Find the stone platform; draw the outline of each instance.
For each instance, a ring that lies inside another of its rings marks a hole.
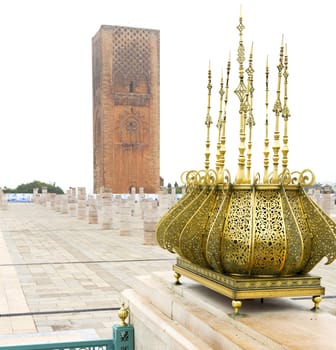
[[[153,345],[150,349],[172,349],[176,350],[205,349],[219,350],[224,349],[272,350],[289,349],[302,350],[325,349],[329,350],[336,349],[336,343],[333,339],[333,335],[336,325],[336,291],[334,282],[326,281],[327,286],[327,295],[321,302],[319,311],[312,311],[312,302],[310,297],[275,298],[266,299],[261,303],[260,298],[245,300],[240,315],[235,315],[232,310],[231,299],[209,289],[186,277],[181,277],[182,285],[176,285],[172,270],[171,272],[159,272],[144,276],[139,276],[136,289],[124,290],[123,295],[128,301],[131,312],[131,321],[138,333],[147,335]],[[148,348],[137,337],[138,348]]]
[[[108,338],[112,336],[112,325],[119,322],[116,310],[124,300],[129,307],[131,323],[135,326],[135,338],[136,348],[149,350],[236,349],[301,349],[336,349],[334,334],[336,327],[336,263],[326,266],[321,262],[311,273],[321,277],[321,283],[326,289],[318,312],[309,311],[312,307],[311,297],[267,298],[262,304],[259,299],[245,300],[239,316],[233,316],[230,299],[185,277],[180,278],[182,285],[176,287],[173,269],[176,256],[156,246],[143,244],[143,232],[134,229],[128,236],[121,236],[118,230],[103,230],[96,224],[90,224],[69,215],[59,213],[38,204],[10,203],[7,210],[0,210],[0,345],[13,344],[37,340],[61,341],[73,336],[73,340],[83,340],[88,333],[97,338]]]

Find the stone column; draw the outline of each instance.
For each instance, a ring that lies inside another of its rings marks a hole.
[[[120,209],[120,236],[125,236],[129,235],[130,225],[130,215],[131,217],[130,209],[129,205],[128,200],[123,200]]]
[[[68,211],[70,215],[70,216],[75,217],[77,214],[77,205],[76,192],[76,188],[72,188],[72,187],[67,191],[68,197]]]
[[[47,193],[48,195],[47,187],[42,187],[42,194],[40,203],[44,206],[46,206],[47,202]]]
[[[334,205],[334,203],[332,203],[332,199],[331,194],[327,193],[323,193],[322,196],[321,204],[321,208],[329,215],[330,214],[332,205]]]
[[[130,209],[131,216],[134,216],[135,205],[136,195],[136,191],[135,187],[132,187],[131,189],[131,193],[128,199],[128,201]]]
[[[160,216],[164,215],[170,207],[170,196],[168,193],[167,188],[161,188],[161,190],[159,192],[159,199],[158,197],[159,203],[159,208]]]
[[[174,205],[177,200],[176,195],[176,189],[177,188],[173,187],[171,189],[171,196],[170,207]]]
[[[145,218],[144,217],[144,211],[146,206],[145,201],[146,203],[146,198],[145,196],[144,189],[143,187],[139,187],[139,200],[141,213],[140,216],[141,214],[141,219]]]
[[[67,189],[66,194],[60,195],[62,196],[61,207],[61,213],[63,214],[67,214],[68,212],[68,199],[70,195],[70,190],[68,190]]]
[[[310,189],[308,193],[312,199],[316,204],[320,205],[320,190],[316,189]]]
[[[86,191],[85,187],[78,187],[78,219],[85,220],[86,218]]]
[[[8,208],[8,204],[7,197],[6,193],[3,192],[2,188],[0,188],[0,209],[5,210],[9,209]]]
[[[39,202],[39,198],[40,196],[38,192],[39,189],[38,188],[34,188],[33,191],[33,201],[34,203],[38,203]]]
[[[144,244],[147,245],[153,245],[157,244],[156,242],[155,233],[156,225],[158,221],[159,217],[159,209],[157,205],[156,201],[152,201],[151,206],[145,210],[144,215]]]
[[[61,212],[62,204],[62,196],[64,195],[58,194],[57,194],[55,198],[55,211],[57,212]]]
[[[98,213],[96,200],[94,196],[95,195],[89,195],[88,198],[89,209],[88,210],[88,223],[91,224],[97,224],[98,222]]]
[[[107,189],[104,189],[104,191],[101,195],[102,201],[102,221],[101,225],[102,229],[112,229],[112,191],[108,191]]]
[[[139,187],[139,198],[140,202],[145,199],[144,187]]]
[[[55,209],[55,205],[56,193],[49,193],[48,196],[49,205],[51,209]]]
[[[120,228],[120,209],[122,201],[120,195],[116,195],[113,199],[112,206],[112,210],[113,224],[112,229],[119,230]]]

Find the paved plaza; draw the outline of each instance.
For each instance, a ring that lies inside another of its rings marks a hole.
[[[326,267],[322,262],[311,272],[322,277],[322,284],[326,289],[326,294],[322,301],[318,312],[309,311],[313,304],[310,297],[296,298],[277,298],[268,300],[261,304],[257,300],[244,302],[241,319],[228,316],[232,311],[230,300],[183,277],[181,286],[173,286],[172,266],[175,261],[175,256],[155,245],[145,245],[143,229],[132,229],[128,235],[121,235],[119,230],[110,229],[104,230],[97,224],[92,224],[67,214],[63,214],[39,204],[27,203],[9,203],[7,210],[0,210],[0,345],[26,343],[39,338],[41,342],[108,338],[112,337],[112,325],[119,322],[117,312],[125,295],[125,290],[143,295],[151,295],[153,305],[160,304],[166,309],[171,297],[176,306],[180,301],[184,308],[183,314],[179,314],[181,324],[192,332],[203,322],[202,329],[222,343],[224,339],[229,339],[231,343],[240,344],[233,349],[329,349],[336,349],[334,333],[336,326],[336,262]],[[139,275],[144,289],[139,293]],[[157,280],[147,276],[159,276]],[[154,326],[158,331],[159,323]],[[148,293],[145,287],[148,282]],[[211,347],[198,347],[203,349]]]
[[[146,275],[154,271],[163,271],[170,270],[175,257],[157,246],[143,244],[143,230],[134,230],[127,236],[120,236],[119,231],[103,230],[96,224],[91,224],[65,214],[61,214],[38,204],[13,203],[8,205],[8,210],[0,210],[0,344],[10,341],[4,335],[13,334],[88,329],[94,329],[99,337],[108,338],[112,336],[112,325],[119,322],[116,309],[120,308],[122,300],[119,292],[132,286],[135,275]]]

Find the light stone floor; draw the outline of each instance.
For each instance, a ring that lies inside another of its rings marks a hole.
[[[112,335],[112,325],[119,322],[115,308],[119,308],[123,298],[120,293],[125,289],[137,286],[136,276],[149,275],[155,273],[170,274],[175,256],[157,246],[148,246],[143,244],[143,231],[139,229],[132,230],[130,236],[121,236],[117,230],[103,230],[97,225],[91,225],[67,214],[62,214],[36,204],[18,204],[9,204],[8,210],[0,210],[0,345],[8,344],[29,343],[33,336],[39,335],[41,342],[75,340],[98,337],[109,339]],[[314,334],[324,336],[327,349],[336,349],[336,341],[334,335],[336,328],[336,262],[326,267],[322,261],[313,271],[313,275],[322,276],[322,285],[326,287],[326,295],[321,304],[321,313],[309,314],[299,312],[313,307],[310,298],[295,298],[279,301],[275,299],[265,303],[264,310],[255,310],[253,303],[244,303],[243,312],[255,314],[237,321],[241,325],[245,324],[254,331],[278,342],[285,336],[294,343],[286,349],[302,349],[304,342],[296,340],[298,333],[308,342],[313,343]],[[232,312],[229,299],[217,296],[220,301],[220,308]],[[336,205],[331,215],[335,219]],[[289,334],[294,328],[293,335],[290,339]],[[207,290],[205,294],[215,293]]]
[[[120,308],[122,300],[120,296],[121,291],[132,286],[135,275],[145,275],[154,271],[163,271],[170,270],[175,257],[157,246],[143,245],[143,230],[133,230],[129,236],[120,236],[119,232],[114,230],[102,230],[99,226],[41,206],[37,204],[15,203],[8,205],[8,210],[0,210],[0,344],[23,342],[22,335],[40,332],[46,333],[59,331],[91,329],[95,330],[98,337],[109,339],[112,335],[112,325],[118,323],[117,310],[108,309]]]

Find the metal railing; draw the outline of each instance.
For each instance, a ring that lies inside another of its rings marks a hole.
[[[102,339],[78,341],[74,341],[54,343],[41,343],[21,345],[6,345],[0,346],[0,350],[134,350],[134,331],[133,326],[127,324],[125,320],[128,316],[128,311],[124,307],[123,303],[121,308],[118,312],[118,315],[121,321],[119,325],[113,325],[112,330],[113,337],[110,339]]]
[[[113,339],[106,339],[102,340],[92,340],[71,342],[59,343],[34,344],[24,345],[0,346],[0,349],[13,350],[118,350],[114,346]]]

